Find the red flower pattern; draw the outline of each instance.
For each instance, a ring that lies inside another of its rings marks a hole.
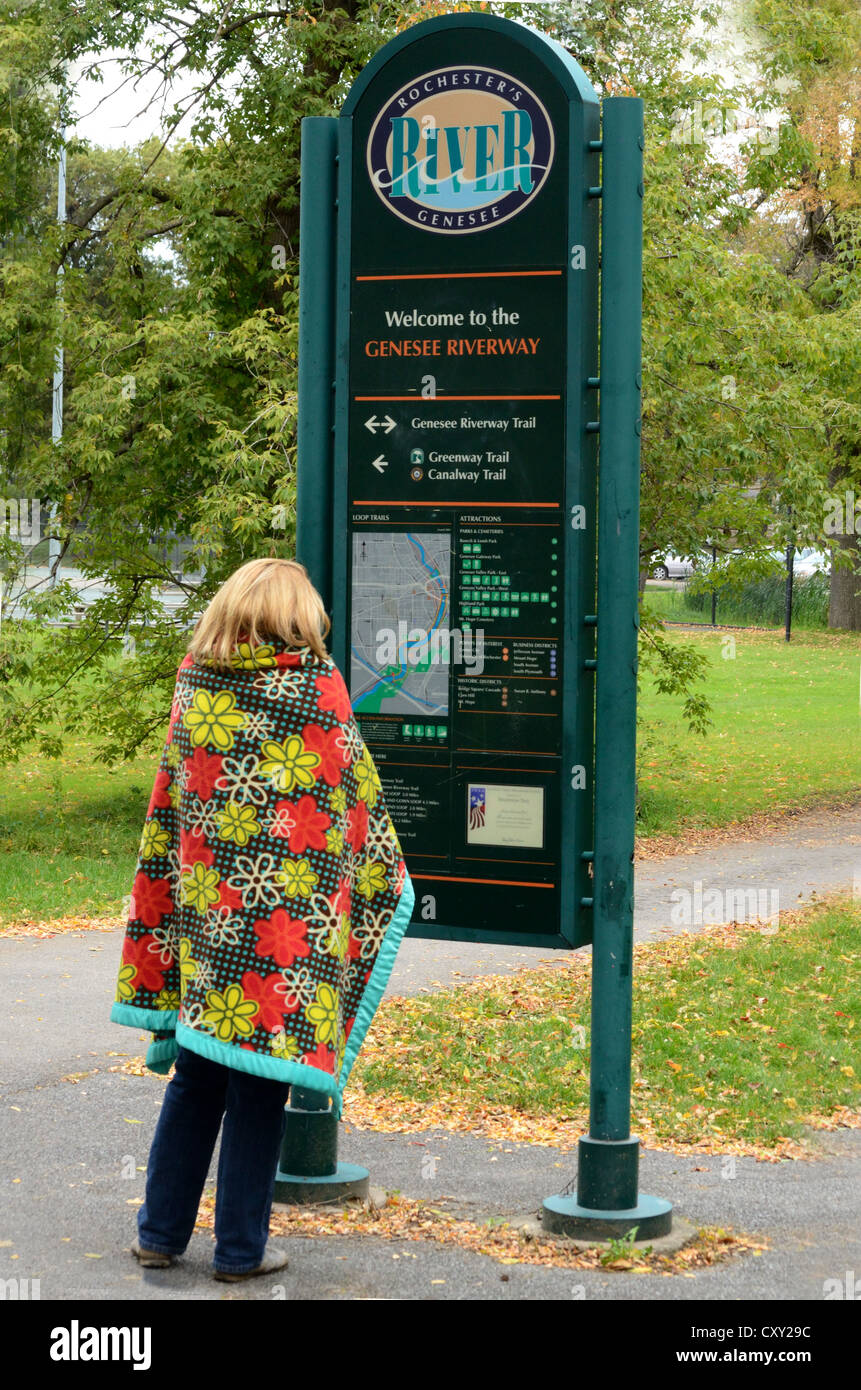
[[[135,966],[134,984],[136,989],[143,988],[156,993],[164,987],[164,976],[170,965],[163,962],[158,945],[154,936],[149,933],[135,940],[127,936],[124,944],[122,958],[123,964]]]
[[[151,817],[156,809],[168,809],[172,805],[169,794],[169,790],[171,783],[171,777],[168,769],[161,769],[157,774],[147,813],[147,820]]]
[[[197,830],[180,830],[180,858],[183,868],[189,867],[198,862],[202,863],[207,867],[211,867],[214,862],[214,853],[207,845],[201,832]]]
[[[316,687],[319,692],[318,701],[318,707],[322,712],[331,711],[339,723],[344,723],[350,718],[352,713],[349,695],[341,673],[335,670],[328,674],[317,677],[316,682]]]
[[[303,729],[302,736],[307,749],[317,753],[321,760],[317,775],[330,786],[337,786],[340,782],[343,770],[349,765],[349,755],[340,729],[336,728],[326,731],[316,724],[308,724]]]
[[[334,1074],[335,1066],[335,1054],[331,1047],[320,1042],[313,1052],[306,1053],[301,1059],[303,1064],[315,1067],[327,1073]]]
[[[189,792],[195,793],[203,800],[208,800],[212,795],[217,780],[222,774],[222,760],[220,756],[207,754],[203,747],[197,747],[191,757],[185,760],[185,765],[188,772],[187,788]]]
[[[168,880],[162,878],[156,879],[150,878],[141,870],[136,876],[132,893],[130,920],[142,922],[147,927],[157,927],[163,918],[173,912],[173,903]]]
[[[246,997],[258,1003],[259,1011],[256,1021],[259,1026],[272,1034],[281,1030],[284,1024],[284,1016],[297,1010],[299,1006],[298,999],[291,1004],[287,1002],[284,979],[280,972],[274,972],[264,977],[256,972],[248,971],[243,974],[241,984]]]
[[[290,966],[297,957],[302,958],[309,956],[311,947],[307,937],[307,923],[301,920],[291,918],[284,909],[278,908],[269,919],[259,920],[254,924],[254,931],[258,938],[255,948],[256,955],[273,959],[278,966],[285,967]]]
[[[303,795],[295,805],[285,802],[278,802],[276,808],[277,812],[289,805],[293,826],[289,833],[289,848],[292,853],[303,854],[307,849],[326,850],[326,831],[331,824],[331,818],[324,812],[318,810],[316,799],[310,795]]]
[[[360,801],[348,812],[347,821],[347,840],[355,852],[361,849],[366,840],[368,824],[368,810],[365,801]]]

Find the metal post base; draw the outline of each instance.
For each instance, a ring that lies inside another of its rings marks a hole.
[[[300,1205],[329,1202],[353,1198],[366,1198],[369,1194],[369,1171],[359,1165],[338,1162],[337,1139],[338,1122],[326,1097],[296,1087],[291,1090],[290,1102],[286,1111],[286,1126],[272,1200],[282,1204]]]
[[[638,1194],[639,1140],[633,1136],[623,1140],[601,1140],[586,1136],[580,1139],[578,1147],[578,1183],[576,1196],[563,1194],[546,1199],[543,1204],[542,1225],[548,1232],[580,1239],[601,1239],[621,1236],[637,1226],[636,1240],[656,1238],[670,1233],[672,1226],[672,1205],[665,1200]]]
[[[544,1199],[542,1210],[542,1226],[548,1233],[586,1240],[599,1240],[625,1236],[636,1226],[636,1241],[651,1239],[669,1234],[672,1228],[672,1205],[665,1200],[640,1194],[637,1205],[626,1210],[601,1210],[579,1206],[575,1196],[557,1196]]]
[[[273,1201],[284,1204],[302,1205],[337,1201],[349,1198],[367,1199],[369,1192],[369,1171],[357,1165],[339,1162],[333,1174],[322,1177],[309,1177],[285,1173],[279,1168],[276,1178]]]

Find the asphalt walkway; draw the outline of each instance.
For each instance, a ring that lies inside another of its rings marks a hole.
[[[0,1037],[0,1278],[39,1278],[43,1299],[272,1298],[271,1281],[226,1291],[209,1277],[210,1237],[196,1234],[181,1269],[142,1274],[127,1252],[163,1082],[110,1072],[123,1055],[143,1052],[144,1039],[109,1022],[121,941],[120,931],[0,941],[0,967],[4,984]],[[772,1164],[738,1157],[728,1169],[722,1158],[649,1152],[643,1155],[641,1190],[673,1200],[677,1211],[694,1224],[728,1225],[766,1239],[769,1249],[684,1278],[500,1264],[453,1246],[362,1237],[290,1237],[291,1268],[279,1280],[288,1298],[546,1299],[551,1298],[822,1299],[826,1282],[861,1270],[861,1131],[841,1131],[820,1137],[818,1158]],[[827,892],[861,890],[861,808],[854,811],[791,818],[780,832],[749,840],[692,847],[690,853],[640,864],[637,871],[636,933],[642,939],[708,925],[695,919],[697,902],[737,906],[739,891],[778,892],[781,911]],[[560,1189],[574,1174],[574,1157],[551,1148],[436,1132],[391,1136],[351,1130],[342,1143],[342,1158],[367,1165],[375,1185],[439,1203],[462,1216],[507,1218],[538,1212],[542,1198]],[[564,965],[571,953],[406,940],[388,992],[410,994],[529,965]]]

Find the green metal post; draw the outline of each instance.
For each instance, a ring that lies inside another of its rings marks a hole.
[[[296,558],[304,564],[324,601],[327,612],[331,612],[331,540],[335,357],[335,322],[337,151],[338,120],[332,117],[306,117],[302,122],[300,209],[299,334]]]
[[[332,513],[335,350],[335,281],[337,214],[337,118],[308,117],[302,123],[300,218],[298,433],[296,557],[305,565],[329,612],[332,605],[331,517]],[[292,1087],[273,1199],[284,1204],[314,1203],[368,1196],[369,1170],[337,1161],[337,1119],[326,1096]]]
[[[577,1197],[563,1195],[545,1200],[542,1222],[550,1231],[589,1239],[617,1235],[636,1227],[638,1240],[668,1233],[672,1225],[671,1203],[638,1194],[639,1142],[630,1132],[631,1042],[639,539],[639,457],[641,366],[643,104],[640,98],[618,97],[603,102],[600,393],[595,813],[590,1102],[590,1133],[579,1142]]]

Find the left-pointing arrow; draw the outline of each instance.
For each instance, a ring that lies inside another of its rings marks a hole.
[[[383,455],[379,455],[376,459],[372,461],[372,465],[381,475],[388,466],[388,462]]]

